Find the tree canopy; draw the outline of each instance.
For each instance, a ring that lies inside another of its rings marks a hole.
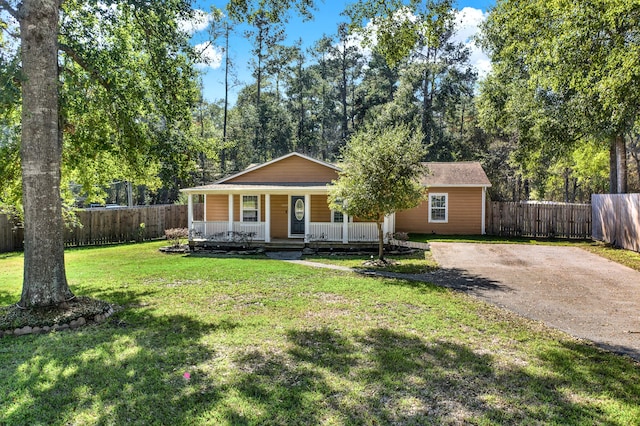
[[[178,20],[189,17],[192,11],[187,1],[147,2],[82,2],[70,0],[61,5],[60,0],[26,0],[14,6],[3,0],[0,7],[19,23],[19,48],[14,59],[2,55],[2,85],[11,88],[11,96],[2,96],[2,102],[15,105],[11,110],[21,110],[21,122],[15,122],[16,115],[3,114],[3,141],[5,135],[17,135],[16,126],[21,128],[21,138],[9,137],[0,147],[11,155],[20,149],[22,203],[24,208],[25,238],[25,272],[20,307],[37,307],[62,303],[72,295],[65,278],[61,192],[61,171],[84,184],[88,194],[102,176],[139,176],[179,180],[184,164],[191,161],[188,136],[191,120],[191,108],[196,94],[192,68],[193,60],[186,33],[179,29]],[[4,165],[2,170],[12,172],[15,179],[19,175]]]
[[[331,208],[357,218],[377,223],[379,236],[379,258],[383,260],[383,232],[382,225],[384,217],[398,211],[415,207],[423,200],[425,192],[418,179],[427,171],[421,161],[424,155],[420,131],[415,131],[407,126],[385,127],[381,128],[370,126],[353,135],[342,152],[342,169],[337,180],[329,188],[329,203]]]
[[[499,0],[492,10],[483,28],[483,43],[491,56],[493,67],[492,75],[484,86],[484,97],[499,101],[492,104],[499,112],[506,112],[507,124],[514,124],[524,142],[546,147],[562,146],[569,147],[587,135],[611,146],[611,191],[626,191],[626,152],[624,144],[624,134],[634,127],[640,105],[640,31],[640,3],[633,1],[604,0],[592,2],[568,2],[556,0],[516,1]]]

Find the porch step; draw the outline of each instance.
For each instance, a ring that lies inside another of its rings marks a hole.
[[[297,242],[299,241],[277,241],[279,242],[260,243],[261,246],[264,247],[265,251],[301,251],[305,248],[305,244],[303,241]]]
[[[303,252],[301,251],[266,251],[266,256],[272,259],[279,260],[297,260],[301,259]]]

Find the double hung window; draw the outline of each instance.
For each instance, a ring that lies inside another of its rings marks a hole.
[[[429,222],[434,223],[444,223],[448,222],[448,194],[444,193],[436,193],[432,194],[429,194]]]
[[[241,199],[241,222],[259,222],[259,195],[243,195]]]

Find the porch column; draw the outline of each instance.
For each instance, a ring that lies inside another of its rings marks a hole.
[[[233,207],[234,203],[234,198],[233,194],[229,194],[228,197],[228,230],[229,232],[233,232],[233,223],[234,211]]]
[[[268,192],[265,196],[265,231],[264,239],[265,237],[265,242],[270,242],[270,228],[271,216],[270,212],[271,208],[270,203],[270,195]]]
[[[348,224],[349,218],[347,214],[343,212],[342,236],[342,240],[343,244],[347,244],[349,240],[348,237]]]
[[[191,232],[193,228],[193,198],[191,193],[188,193],[188,232],[189,236],[191,236]]]
[[[307,242],[308,240],[307,235],[311,234],[310,233],[310,228],[311,202],[311,198],[310,194],[305,194],[305,230],[304,241]]]
[[[486,223],[486,187],[482,187],[481,216],[481,235],[485,235],[486,231],[485,227]]]

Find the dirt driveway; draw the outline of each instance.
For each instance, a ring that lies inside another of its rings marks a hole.
[[[467,292],[491,303],[508,309],[531,319],[539,320],[574,336],[590,340],[607,349],[640,359],[640,272],[636,271],[575,247],[529,245],[452,243],[431,243],[432,252],[442,269],[432,275],[432,282]]]

